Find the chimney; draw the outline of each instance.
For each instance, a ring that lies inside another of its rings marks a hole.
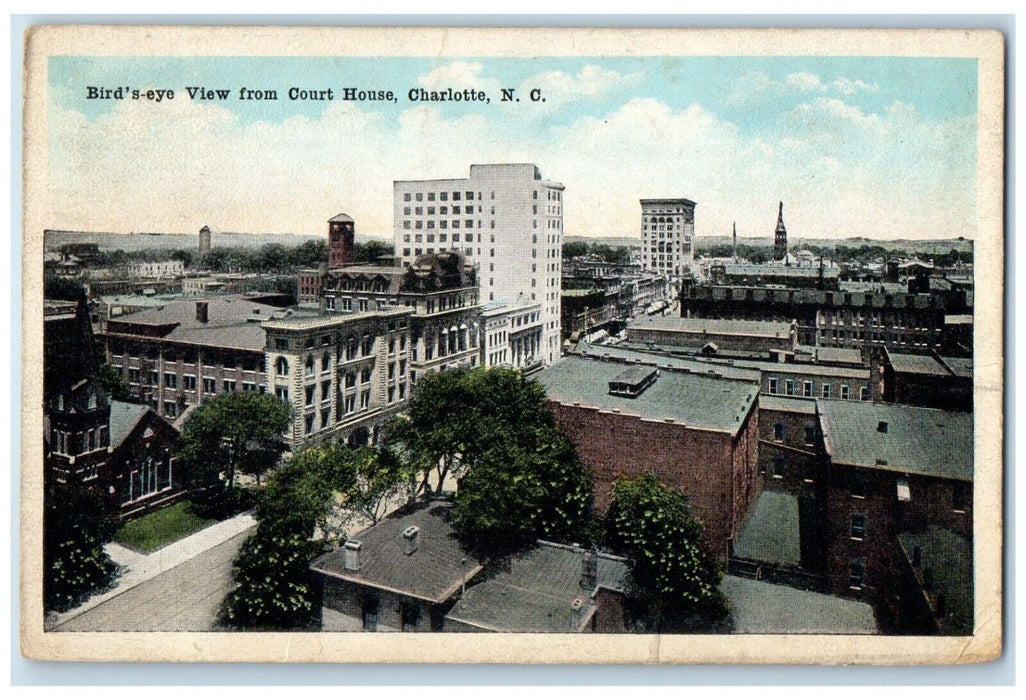
[[[584,612],[584,601],[581,597],[577,597],[572,601],[571,606],[570,626],[571,630],[576,632],[580,629]]]
[[[208,311],[209,303],[206,301],[196,301],[196,320],[202,323],[208,323]]]
[[[356,540],[351,539],[346,541],[344,546],[345,554],[344,566],[346,571],[350,571],[355,572],[360,570],[361,566],[361,555],[362,543]]]
[[[403,553],[408,556],[411,555],[417,551],[419,547],[419,528],[415,526],[410,526],[403,531],[402,536]]]
[[[597,557],[594,551],[590,551],[585,553],[582,564],[582,575],[580,581],[580,587],[585,590],[590,591],[594,590],[597,584]]]

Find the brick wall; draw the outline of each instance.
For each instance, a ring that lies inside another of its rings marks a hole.
[[[610,504],[613,483],[618,476],[635,477],[652,472],[666,485],[683,489],[694,513],[703,523],[706,542],[709,548],[721,561],[726,559],[728,539],[734,534],[749,506],[758,495],[756,464],[757,422],[753,411],[734,440],[728,433],[694,429],[681,424],[642,419],[638,417],[549,401],[560,427],[575,445],[580,456],[591,469],[596,498],[595,509],[603,516]]]

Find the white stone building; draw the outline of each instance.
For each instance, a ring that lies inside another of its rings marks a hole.
[[[688,273],[694,265],[694,214],[696,203],[687,199],[640,199],[642,210],[642,236],[643,240],[642,263],[645,270],[677,279]]]
[[[563,184],[543,179],[537,167],[531,164],[497,164],[493,165],[471,165],[469,178],[394,182],[395,251],[402,263],[411,264],[419,255],[453,250],[462,252],[477,265],[482,303],[520,297],[539,304],[543,328],[539,358],[546,363],[553,363],[560,355],[561,254],[563,234]]]

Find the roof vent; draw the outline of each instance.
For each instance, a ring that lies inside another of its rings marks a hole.
[[[888,421],[879,421],[877,431],[881,433],[888,433]]]
[[[649,366],[633,366],[619,374],[608,383],[609,394],[633,399],[639,396],[656,381],[658,374],[657,368]]]
[[[403,553],[408,556],[411,555],[417,551],[419,547],[419,528],[416,526],[410,526],[405,529],[402,534]]]
[[[589,551],[584,554],[582,565],[582,575],[580,581],[580,588],[590,591],[595,589],[597,583],[597,557],[594,551]]]

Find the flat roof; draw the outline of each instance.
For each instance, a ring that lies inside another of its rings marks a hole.
[[[912,406],[853,401],[817,399],[826,451],[833,463],[838,464],[967,481],[973,481],[973,414]],[[886,423],[886,433],[879,430],[881,423]]]
[[[516,633],[567,633],[571,631],[571,605],[576,598],[582,598],[586,609],[591,606],[590,596],[597,585],[623,590],[627,579],[627,564],[624,558],[598,552],[596,559],[596,586],[588,589],[580,587],[586,549],[540,541],[537,546],[525,554],[513,558],[499,569],[495,576],[469,587],[446,617],[485,630]]]
[[[757,382],[726,379],[664,369],[654,383],[636,398],[610,395],[608,384],[624,371],[624,364],[574,356],[568,356],[545,368],[534,377],[544,387],[549,398],[563,404],[576,404],[621,413],[642,418],[663,421],[670,419],[690,427],[721,431],[735,434],[754,405],[758,391]]]
[[[311,569],[326,576],[435,603],[442,603],[455,595],[462,585],[482,570],[482,564],[462,548],[446,516],[452,504],[440,501],[431,501],[400,510],[350,538],[361,543],[361,567],[357,572],[345,569],[345,548],[341,547],[314,560],[311,564]],[[404,555],[402,533],[411,526],[419,527],[419,547],[412,555]]]
[[[733,335],[790,339],[791,324],[783,322],[722,319],[689,318],[674,316],[640,317],[628,327],[628,334],[632,329],[669,331],[685,333],[704,333],[720,335]]]
[[[730,365],[709,363],[698,360],[658,354],[626,348],[621,345],[615,346],[594,345],[583,341],[577,344],[577,354],[598,358],[605,357],[630,362],[634,362],[663,367],[667,366],[708,376],[715,376],[752,381],[759,381],[762,377],[757,370],[738,368]]]
[[[727,574],[719,586],[727,598],[735,633],[766,634],[877,634],[878,630],[872,606],[863,602],[735,576]]]
[[[771,394],[760,394],[759,403],[760,410],[768,410],[815,415],[816,411],[816,399],[812,398]]]

